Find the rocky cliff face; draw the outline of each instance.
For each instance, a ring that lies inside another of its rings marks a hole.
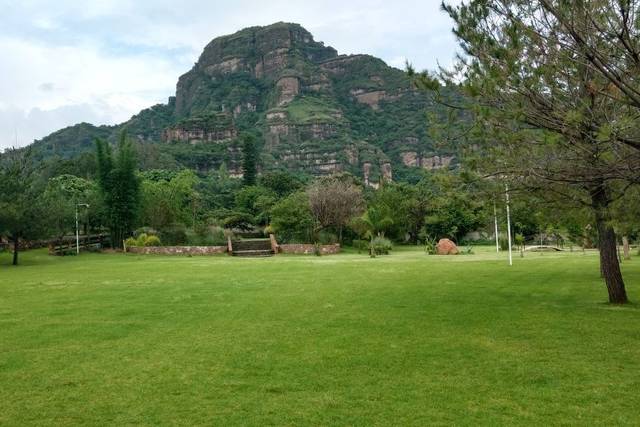
[[[265,27],[251,27],[231,35],[217,38],[207,45],[194,67],[178,80],[175,96],[168,103],[145,110],[120,127],[127,127],[130,133],[141,140],[178,150],[179,146],[206,147],[212,144],[221,148],[207,149],[210,155],[204,156],[200,150],[192,164],[182,148],[178,163],[201,170],[218,167],[224,161],[234,174],[241,174],[237,138],[243,130],[257,133],[262,144],[262,169],[286,168],[318,174],[348,171],[360,176],[372,187],[384,180],[392,180],[395,171],[417,168],[430,169],[448,167],[456,161],[451,153],[437,151],[427,132],[426,112],[437,108],[424,93],[416,92],[405,72],[387,66],[382,60],[366,55],[338,55],[336,50],[316,41],[310,33],[297,24],[278,23]]]

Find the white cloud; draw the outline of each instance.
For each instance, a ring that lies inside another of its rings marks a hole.
[[[143,108],[161,102],[174,93],[177,78],[191,67],[206,44],[215,37],[234,32],[245,27],[283,21],[300,23],[320,40],[344,53],[367,53],[380,57],[393,66],[402,68],[406,58],[418,68],[436,68],[437,61],[447,66],[453,58],[455,47],[448,18],[439,11],[439,0],[423,1],[345,1],[332,0],[313,3],[279,0],[269,2],[245,0],[235,1],[187,0],[179,3],[172,0],[143,1],[127,0],[105,0],[85,2],[70,0],[46,1],[11,2],[3,8],[0,25],[3,30],[0,40],[0,118],[0,148],[13,145],[17,127],[21,146],[56,129],[82,121],[111,124],[123,121]]]

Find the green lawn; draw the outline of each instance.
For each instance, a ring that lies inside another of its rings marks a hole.
[[[355,253],[323,257],[281,256],[264,259],[241,259],[226,257],[165,257],[98,254],[59,258],[37,251],[24,254],[20,268],[11,267],[9,254],[0,255],[0,425],[142,424],[147,425],[265,425],[586,424],[640,424],[640,305],[609,306],[599,275],[595,253],[529,254],[510,268],[488,249],[472,256],[430,257],[418,250],[401,249],[386,257],[370,258]],[[640,257],[623,264],[630,299],[640,301]]]

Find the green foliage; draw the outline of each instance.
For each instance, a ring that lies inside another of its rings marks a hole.
[[[174,223],[167,226],[160,230],[160,237],[161,241],[165,244],[170,246],[183,245],[187,243],[187,232],[186,227],[182,224],[178,223]]]
[[[361,236],[366,239],[372,239],[376,236],[384,236],[386,230],[387,232],[393,224],[393,220],[388,212],[382,209],[375,207],[369,207],[363,215],[352,220],[351,227]]]
[[[437,244],[438,240],[435,238],[429,235],[423,230],[420,234],[420,237],[424,245],[424,249],[427,254],[430,255],[436,255],[437,253]]]
[[[355,239],[352,242],[352,247],[358,250],[358,253],[361,253],[363,251],[368,251],[370,245],[370,241],[367,240]]]
[[[45,214],[40,203],[36,203],[42,193],[42,189],[38,187],[36,179],[36,172],[31,166],[31,160],[28,153],[9,150],[0,159],[0,235],[8,235],[13,245],[13,265],[18,265],[18,243],[20,238],[33,239],[41,237],[45,226]]]
[[[223,209],[229,209],[233,207],[235,203],[235,199],[237,192],[242,188],[242,180],[231,178],[226,167],[223,163],[219,169],[208,174],[201,179],[198,185],[198,192],[201,193],[203,206],[206,210],[213,211]]]
[[[271,226],[279,241],[284,243],[295,242],[307,243],[311,241],[314,222],[309,203],[308,195],[304,192],[297,192],[290,195],[276,203],[271,210]]]
[[[75,211],[78,204],[88,204],[88,207],[84,206],[78,208],[79,218],[82,224],[96,225],[100,223],[100,216],[102,212],[98,189],[94,182],[71,175],[60,175],[48,180],[42,199],[47,211],[48,234],[60,238],[67,234],[75,233]]]
[[[135,247],[139,246],[138,241],[136,238],[132,237],[127,237],[129,238],[125,239],[124,244],[127,247]]]
[[[307,177],[302,176],[283,170],[273,171],[265,173],[260,176],[259,182],[261,186],[270,190],[279,198],[284,197],[301,189],[307,181]]]
[[[189,245],[204,246],[221,246],[226,245],[227,241],[223,228],[218,226],[210,225],[203,223],[199,223],[191,230],[187,230],[187,240]]]
[[[76,125],[59,130],[40,140],[36,140],[31,149],[32,160],[41,160],[55,156],[63,159],[67,159],[75,157],[83,153],[89,153],[93,150],[95,139],[109,140],[114,134],[116,127],[112,126],[95,126],[88,123],[81,123]]]
[[[265,225],[269,222],[269,211],[276,201],[276,194],[264,187],[260,186],[245,186],[235,194],[235,205],[237,210],[243,212],[252,216],[256,224]]]
[[[226,130],[232,128],[233,124],[233,118],[231,114],[225,113],[207,113],[205,114],[199,114],[185,118],[177,122],[175,127],[189,131],[194,130],[208,132],[219,130]]]
[[[256,185],[258,161],[258,150],[254,135],[249,134],[245,134],[242,138],[242,155],[243,161],[242,165],[243,175],[243,182],[245,186],[251,186]]]
[[[117,153],[114,160],[109,146],[104,140],[96,139],[96,151],[98,170],[98,182],[105,210],[105,222],[110,231],[112,245],[120,248],[125,237],[133,231],[139,210],[140,192],[139,180],[136,174],[136,160],[131,141],[127,139],[126,133],[122,132],[120,136]]]
[[[459,254],[462,255],[472,255],[475,253],[473,249],[473,246],[470,245],[460,250]]]
[[[154,235],[151,235],[150,237],[149,235],[144,243],[144,246],[160,246],[162,245],[161,241],[159,237]]]
[[[376,236],[378,237],[373,238],[370,244],[371,251],[378,255],[388,255],[391,250],[392,250],[393,246],[390,240],[386,238],[381,236]]]
[[[152,141],[160,141],[162,137],[162,131],[173,124],[175,120],[173,113],[174,105],[158,104],[141,111],[130,119],[123,127],[128,134],[135,135],[139,138]]]
[[[428,202],[423,228],[427,234],[439,238],[448,237],[458,242],[467,233],[475,230],[486,223],[488,218],[486,206],[482,199],[482,194],[475,181],[467,182],[465,177],[461,175],[440,173],[426,176],[420,184],[422,195]]]
[[[233,212],[233,211],[226,215],[223,221],[224,228],[231,229],[238,229],[244,231],[249,231],[253,229],[256,222],[255,218],[249,213],[243,212]]]
[[[382,232],[386,237],[400,241],[404,241],[407,234],[411,234],[415,235],[424,217],[424,204],[419,200],[415,187],[405,184],[388,183],[371,195],[369,203],[369,208],[376,210],[369,215],[376,215],[387,219],[384,228],[381,224],[374,233]]]
[[[501,236],[499,239],[499,246],[502,251],[505,251],[509,249],[509,241],[507,237]]]
[[[131,237],[127,238],[124,242],[127,247],[134,247],[155,246],[162,246],[161,240],[158,236],[154,235],[148,235],[145,233],[140,233],[137,237]]]
[[[193,224],[199,201],[199,193],[195,190],[200,180],[191,170],[173,171],[166,171],[154,170],[141,174],[142,179],[141,190],[141,206],[139,218],[139,222],[155,229],[161,229],[173,223],[180,222],[184,224]]]
[[[287,112],[288,118],[295,124],[335,123],[337,124],[342,123],[341,115],[337,105],[333,104],[329,98],[322,98],[314,96],[302,96],[296,98],[281,110]]]

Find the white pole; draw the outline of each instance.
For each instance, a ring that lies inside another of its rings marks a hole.
[[[499,253],[499,235],[498,226],[497,213],[495,199],[494,202],[494,229],[496,248],[496,252]]]
[[[78,212],[78,204],[76,204],[75,209],[76,232],[76,252],[78,256],[79,254],[79,231]]]
[[[509,260],[509,264],[511,267],[513,263],[512,260],[512,252],[511,235],[510,216],[509,195],[508,190],[508,186],[509,185],[505,184],[506,205],[507,219],[507,226],[508,242]]]

